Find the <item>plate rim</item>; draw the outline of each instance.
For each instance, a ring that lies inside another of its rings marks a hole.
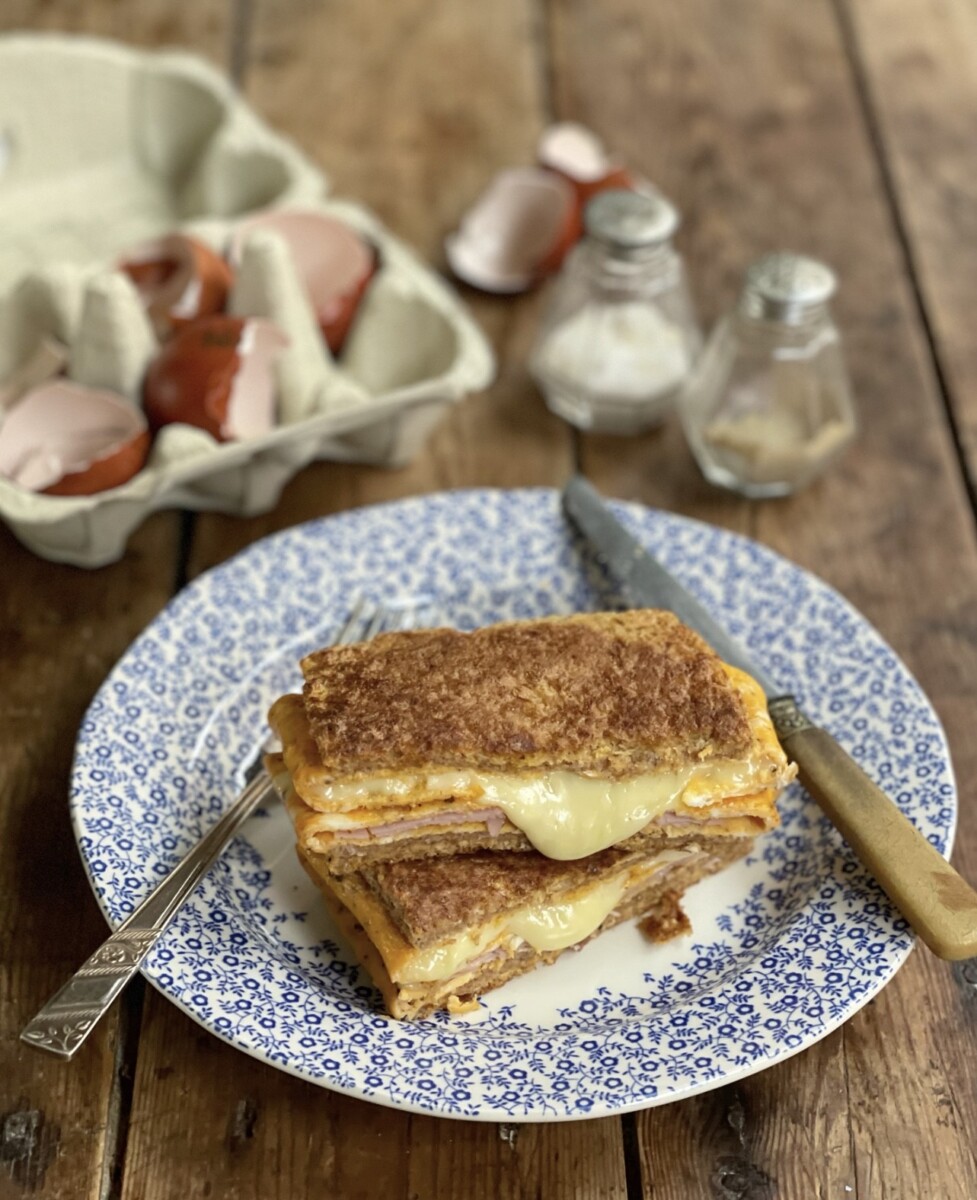
[[[881,979],[872,980],[838,1017],[825,1019],[825,1027],[796,1046],[778,1046],[775,1054],[758,1057],[715,1078],[687,1084],[676,1090],[662,1090],[656,1095],[577,1112],[479,1110],[473,1114],[446,1107],[439,1092],[430,1106],[403,1100],[356,1086],[339,1085],[320,1075],[314,1075],[290,1061],[271,1060],[261,1047],[236,1040],[233,1033],[220,1029],[170,991],[143,966],[139,971],[155,990],[204,1029],[228,1045],[267,1066],[330,1091],[387,1108],[446,1119],[487,1123],[514,1122],[525,1124],[602,1119],[673,1103],[731,1084],[779,1064],[822,1041],[865,1007],[899,972],[920,940],[910,929],[906,945],[888,952],[891,967]],[[75,780],[84,728],[99,699],[125,669],[127,663],[165,615],[169,620],[197,589],[205,588],[212,578],[255,552],[256,547],[281,539],[306,536],[313,530],[355,515],[410,506],[424,507],[455,498],[528,495],[560,498],[559,488],[535,486],[519,488],[483,487],[456,488],[372,503],[321,516],[266,534],[196,576],[161,608],[126,648],[96,690],[80,722],[73,751],[69,808],[72,831],[86,878],[102,914],[112,930],[119,924],[108,911],[108,894],[101,896],[80,841],[85,834]],[[794,571],[810,578],[851,616],[869,628],[932,712],[952,795],[943,857],[950,860],[960,815],[957,780],[946,732],[938,712],[913,672],[876,626],[831,583],[754,537],[698,518],[632,501],[606,497],[611,509],[627,512],[638,524],[660,517],[703,530],[774,556]]]

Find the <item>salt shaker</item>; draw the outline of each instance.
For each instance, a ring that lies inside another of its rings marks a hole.
[[[758,260],[748,269],[742,294],[734,310],[719,321],[687,382],[679,407],[688,442],[704,474],[711,482],[753,498],[787,495],[810,482],[841,454],[856,435],[856,416],[839,337],[827,306],[836,288],[836,277],[826,265],[794,253],[773,253]]]
[[[585,236],[570,255],[559,277],[530,360],[530,370],[552,411],[583,430],[624,434],[635,433],[659,423],[673,402],[701,345],[681,260],[670,242],[680,222],[675,208],[660,195],[610,189],[591,199],[584,212]]]

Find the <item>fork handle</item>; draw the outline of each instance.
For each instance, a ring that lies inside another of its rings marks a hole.
[[[24,1028],[20,1037],[29,1044],[69,1060],[144,961],[174,915],[206,873],[233,835],[271,789],[271,779],[263,769],[256,775],[222,817],[148,897],[90,957]]]

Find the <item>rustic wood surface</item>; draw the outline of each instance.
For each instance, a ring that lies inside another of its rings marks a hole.
[[[453,411],[415,462],[402,471],[318,463],[297,476],[272,514],[250,520],[161,513],[141,527],[119,565],[89,573],[38,561],[0,529],[0,1184],[0,1197],[300,1200],[304,1197],[555,1198],[965,1200],[977,1196],[977,963],[947,966],[918,949],[891,985],[840,1030],[777,1068],[691,1100],[625,1117],[536,1127],[482,1125],[401,1114],[331,1094],[277,1072],[221,1044],[149,989],[133,988],[72,1065],[52,1062],[17,1044],[19,1026],[103,935],[70,835],[64,802],[73,736],[85,705],[114,661],[181,583],[269,531],[348,507],[452,486],[561,484],[576,458],[601,489],[748,532],[826,578],[861,608],[913,668],[945,721],[963,794],[954,862],[977,879],[977,819],[968,800],[977,754],[971,730],[977,668],[977,553],[973,502],[977,368],[970,330],[977,241],[970,237],[977,165],[977,20],[966,0],[816,0],[789,6],[775,0],[498,0],[490,6],[455,0],[208,0],[178,7],[159,0],[13,0],[0,10],[0,26],[100,33],[145,45],[186,44],[235,73],[255,107],[328,170],[335,192],[359,198],[436,263],[443,236],[495,168],[529,160],[537,132],[554,116],[586,121],[676,200],[686,219],[680,239],[706,323],[731,301],[744,265],[759,251],[785,245],[821,255],[841,269],[838,309],[863,420],[862,438],[838,469],[791,501],[748,505],[708,487],[696,473],[675,423],[642,439],[576,438],[544,410],[524,371],[541,297],[507,301],[465,295],[500,355],[497,383]]]

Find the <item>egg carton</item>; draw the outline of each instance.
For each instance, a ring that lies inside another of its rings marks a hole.
[[[279,424],[268,434],[245,441],[218,443],[202,430],[175,424],[157,433],[147,466],[123,486],[88,497],[60,497],[30,493],[0,478],[0,516],[24,544],[45,558],[93,568],[121,557],[130,532],[153,510],[176,507],[250,515],[271,509],[288,479],[314,458],[402,466],[414,456],[450,405],[490,382],[495,367],[488,344],[451,289],[360,205],[328,199],[328,178],[253,113],[220,74],[193,56],[177,52],[144,52],[93,39],[38,35],[0,37],[0,391],[52,338],[68,347],[68,377],[91,386],[112,388],[138,404],[143,373],[158,344],[132,284],[114,265],[124,250],[163,233],[182,230],[223,251],[238,223],[260,210],[298,208],[331,214],[352,226],[377,248],[380,265],[364,297],[339,362],[329,353],[284,242],[269,231],[256,231],[246,242],[228,309],[236,315],[270,318],[288,334],[289,346],[276,365]]]

